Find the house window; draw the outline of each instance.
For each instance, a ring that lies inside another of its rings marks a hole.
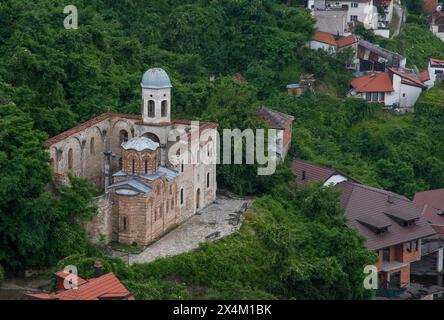
[[[73,168],[73,150],[71,149],[69,149],[68,154],[68,170],[72,170]]]
[[[184,192],[183,187],[180,192],[180,204],[183,205],[184,201]]]
[[[155,102],[153,100],[149,100],[148,103],[148,117],[154,118],[155,116]]]
[[[165,99],[163,102],[162,100],[161,107],[161,115],[162,117],[166,117],[167,115],[167,102]]]
[[[415,240],[417,241],[413,241],[413,252],[417,252],[419,247],[419,240]]]
[[[352,2],[351,4],[351,8],[358,8],[358,3]]]
[[[380,92],[379,95],[379,101],[385,101],[385,92]]]
[[[372,101],[372,93],[368,92],[369,93],[366,93],[365,97],[367,101]]]
[[[90,154],[93,155],[95,154],[95,141],[93,136],[90,141]]]
[[[358,16],[354,15],[351,15],[350,17],[350,21],[354,22],[358,21]]]
[[[376,101],[374,102],[378,101],[379,96],[378,92],[373,92],[372,95],[372,101]]]
[[[383,256],[383,261],[390,261],[390,248],[386,248],[382,250]]]

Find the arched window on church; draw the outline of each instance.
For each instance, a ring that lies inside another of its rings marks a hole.
[[[163,100],[161,104],[161,117],[167,117],[167,101],[165,100]]]
[[[154,100],[149,100],[148,103],[148,117],[154,118],[155,116],[155,104]]]
[[[207,181],[206,185],[207,183],[207,188],[211,187],[210,186],[210,173],[207,173]]]
[[[183,188],[181,188],[180,195],[180,204],[183,205],[184,201],[184,192]]]
[[[68,170],[72,170],[73,168],[73,150],[71,149],[69,149],[68,154]]]
[[[118,162],[119,168],[119,170],[122,170],[123,168],[122,158],[119,158],[119,164]]]
[[[145,174],[149,173],[148,172],[148,160],[145,160]]]
[[[95,155],[95,141],[93,136],[90,141],[90,153],[91,155]]]
[[[125,130],[121,130],[119,134],[120,138],[120,144],[124,142],[128,141],[128,132]]]
[[[135,159],[133,159],[132,162],[132,173],[134,176],[135,172]]]
[[[123,231],[127,231],[128,227],[127,222],[127,217],[124,216],[122,220],[122,229]]]

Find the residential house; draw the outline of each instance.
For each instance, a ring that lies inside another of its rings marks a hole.
[[[437,37],[443,41],[444,41],[444,11],[438,11],[428,16],[429,28],[432,33]]]
[[[391,37],[390,36],[390,23],[392,19],[393,15],[393,9],[394,5],[393,4],[394,0],[374,0],[374,4],[377,8],[378,14],[378,29],[374,30],[374,34],[387,38]]]
[[[359,69],[359,60],[357,57],[358,40],[355,35],[341,36],[339,34],[335,35],[327,32],[317,31],[310,43],[310,48],[314,50],[321,49],[330,53],[336,53],[342,50],[346,49],[350,49],[353,55],[350,61],[348,61],[346,67],[350,69],[355,70]]]
[[[265,107],[261,107],[257,113],[257,117],[269,123],[271,129],[277,129],[277,143],[276,152],[278,161],[283,161],[287,154],[291,144],[292,130],[292,126],[294,119],[294,117]]]
[[[372,0],[342,0],[336,1],[326,0],[324,1],[308,0],[307,7],[313,11],[316,17],[316,11],[342,9],[347,9],[347,22],[354,24],[359,22],[363,24],[365,28],[370,29],[378,29],[378,14],[377,9],[374,5]]]
[[[397,68],[401,67],[405,67],[407,59],[403,56],[397,53],[381,47],[359,38],[358,45],[358,57],[360,60],[360,71],[385,71],[391,67]]]
[[[296,177],[296,184],[301,185],[312,182],[322,182],[324,186],[332,185],[336,185],[338,183],[350,180],[347,176],[334,169],[330,166],[323,166],[312,163],[307,161],[297,159],[292,162],[292,170]]]
[[[330,33],[337,34],[341,36],[345,36],[350,35],[350,28],[348,22],[348,8],[329,8],[328,10],[324,9],[317,9],[312,11],[316,21],[316,26],[317,30]]]
[[[340,204],[347,219],[347,226],[354,228],[365,238],[367,247],[377,253],[378,257],[377,263],[379,282],[385,286],[379,288],[408,288],[417,291],[417,298],[431,298],[431,293],[420,286],[411,286],[410,277],[410,264],[421,259],[421,240],[436,233],[422,216],[421,211],[406,197],[387,191],[360,184],[330,167],[324,167],[301,160],[294,160],[293,165],[293,171],[297,176],[296,181],[298,185],[314,182],[321,182],[325,185],[332,183],[335,189],[341,192]]]
[[[422,212],[423,217],[428,221],[437,234],[423,241],[423,248],[422,250],[423,254],[436,254],[436,268],[437,272],[443,271],[444,257],[443,253],[444,237],[444,189],[436,189],[417,193],[416,193],[413,200],[414,203]]]
[[[95,266],[95,278],[86,280],[78,276],[75,276],[68,272],[62,271],[55,273],[57,293],[45,293],[27,294],[33,300],[135,300],[135,299],[132,293],[128,291],[115,274],[111,272],[104,275],[102,275],[102,267],[100,262],[96,262]]]
[[[424,83],[430,87],[432,87],[437,83],[435,82],[444,80],[444,60],[436,59],[431,58],[429,62],[427,71],[428,75],[428,80]]]
[[[352,89],[348,95],[354,97],[359,97],[371,102],[377,102],[385,105],[384,107],[398,109],[402,112],[406,112],[413,111],[413,108],[416,102],[423,90],[427,89],[427,86],[420,80],[420,76],[409,72],[408,70],[400,68],[401,69],[390,68],[389,71],[370,74],[353,79],[351,83]]]
[[[348,226],[357,229],[360,234],[366,238],[368,248],[377,252],[378,256],[377,268],[380,282],[396,288],[406,287],[410,286],[410,264],[421,259],[421,240],[436,233],[421,215],[421,211],[406,197],[387,191],[347,181],[336,184],[336,189],[341,191],[340,203],[346,217]]]
[[[348,48],[352,48],[354,52],[357,52],[357,47],[358,39],[353,35],[345,36],[335,35],[327,32],[317,31],[314,36],[310,43],[310,48],[314,50],[321,49],[330,52],[335,53],[343,49]]]

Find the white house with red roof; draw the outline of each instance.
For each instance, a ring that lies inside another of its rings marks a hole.
[[[334,53],[338,52],[339,50],[347,48],[351,48],[355,51],[357,50],[357,46],[358,40],[354,35],[343,36],[335,35],[327,32],[317,31],[313,37],[310,43],[310,48],[314,50],[321,49]]]
[[[442,81],[444,78],[444,60],[439,59],[435,59],[431,58],[429,62],[427,71],[428,71],[429,80],[425,82],[429,87],[433,87],[436,83],[438,81]]]
[[[422,91],[427,89],[427,86],[420,80],[420,76],[407,69],[401,68],[398,69],[390,68],[385,72],[374,73],[353,79],[351,83],[352,88],[347,96],[358,97],[371,102],[383,103],[385,107],[389,107],[399,109],[403,112],[413,111],[413,108]]]
[[[350,48],[352,50],[353,54],[352,60],[348,62],[347,67],[355,70],[359,69],[359,61],[357,53],[358,51],[358,39],[355,35],[341,36],[338,34],[335,35],[327,32],[317,31],[313,37],[309,45],[312,50],[317,50],[321,49],[333,54],[338,52],[342,50]]]

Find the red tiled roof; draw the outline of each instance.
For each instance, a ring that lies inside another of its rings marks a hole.
[[[95,125],[103,121],[113,117],[118,117],[135,120],[141,120],[141,116],[138,116],[118,113],[114,113],[108,112],[110,113],[105,113],[98,116],[94,118],[68,130],[57,135],[45,141],[45,145],[50,146],[67,138],[75,134]]]
[[[352,87],[356,89],[359,92],[392,92],[393,90],[392,80],[388,72],[384,72],[380,73],[358,77],[353,79],[351,83]]]
[[[66,131],[59,134],[45,141],[45,145],[49,147],[50,146],[66,139],[71,136],[95,125],[101,122],[114,117],[122,118],[126,119],[135,120],[137,124],[144,124],[141,116],[133,115],[118,113],[105,113],[97,117],[83,123]],[[167,123],[149,124],[151,126],[161,126],[173,124],[191,124],[191,120],[187,120],[173,119],[171,123]],[[200,122],[200,131],[207,128],[217,128],[218,124],[210,122]]]
[[[62,279],[64,279],[69,275],[71,275],[71,273],[63,271],[60,271],[55,273],[56,277],[58,277]],[[79,286],[84,284],[88,281],[78,276],[77,277],[77,285]]]
[[[292,171],[296,176],[296,180],[298,184],[303,184],[311,182],[321,182],[323,183],[329,179],[332,175],[336,173],[336,170],[330,168],[315,164],[305,161],[297,159],[293,161],[292,166]],[[305,172],[305,178],[303,181],[302,178],[303,172]]]
[[[337,41],[337,46],[340,48],[346,47],[351,45],[357,42],[357,40],[355,36],[353,35],[348,35],[350,36],[343,37],[338,40]]]
[[[387,191],[355,183],[349,181],[345,181],[338,184],[334,187],[341,191],[341,206],[347,219],[347,225],[356,228],[367,240],[367,245],[370,249],[375,250],[426,237],[436,233],[421,215],[421,210],[416,207],[413,202],[403,196]],[[369,228],[366,224],[370,224],[374,226],[384,226],[388,228],[385,232],[379,234]],[[396,221],[400,218],[410,220],[416,220],[413,225],[403,226]]]
[[[317,32],[316,32],[313,38],[313,40],[331,45],[332,46],[337,46],[337,43],[334,36],[332,34],[325,32],[319,31]]]
[[[246,84],[249,82],[246,79],[242,74],[238,73],[233,76],[233,80],[238,82],[242,84]]]
[[[71,289],[55,294],[31,294],[31,298],[41,299],[64,300],[100,300],[100,298],[120,298],[122,299],[135,300],[131,293],[127,290],[116,276],[111,272],[98,278],[91,279],[82,285],[79,285],[77,289]]]
[[[413,201],[418,208],[423,208],[423,216],[429,221],[434,224],[439,225],[444,225],[444,217],[437,214],[437,210],[444,210],[444,189],[437,189],[428,191],[420,192],[415,194]]]
[[[390,71],[404,79],[409,81],[411,83],[407,83],[409,84],[420,87],[424,89],[428,88],[420,81],[420,80],[408,75],[401,72],[393,68],[389,68]]]
[[[431,58],[430,61],[431,66],[433,67],[437,67],[444,68],[444,60],[439,59],[435,59]]]
[[[420,75],[420,80],[423,82],[425,82],[429,80],[430,80],[430,75],[428,71],[429,70],[425,70],[421,72],[420,71],[419,77]]]
[[[438,4],[438,0],[422,0],[423,4],[423,9],[425,13],[434,13],[436,10]]]

